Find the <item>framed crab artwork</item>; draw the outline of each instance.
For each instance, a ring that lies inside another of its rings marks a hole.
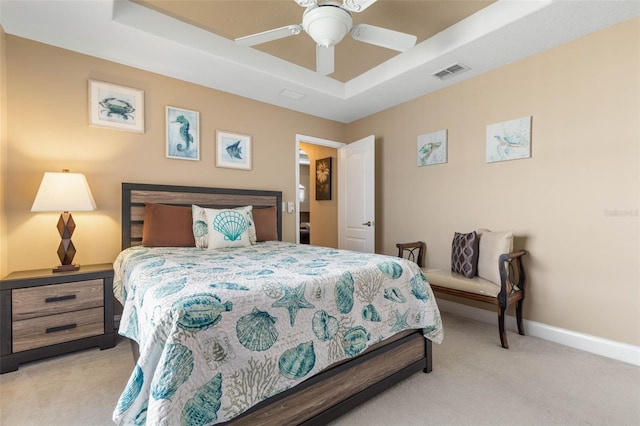
[[[88,88],[89,96],[89,109],[90,125],[95,126],[141,133],[145,133],[144,100],[144,91],[90,79]]]

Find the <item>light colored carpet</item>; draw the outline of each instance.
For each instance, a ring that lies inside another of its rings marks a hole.
[[[640,368],[631,365],[534,338],[509,333],[510,350],[504,350],[499,345],[497,327],[444,313],[445,339],[443,345],[434,345],[433,373],[428,374],[418,373],[333,422],[332,426],[386,425],[640,425]],[[70,426],[111,425],[111,414],[133,367],[133,360],[128,342],[121,339],[115,348],[103,351],[95,349],[22,365],[18,371],[0,376],[0,423],[4,426],[53,425]]]

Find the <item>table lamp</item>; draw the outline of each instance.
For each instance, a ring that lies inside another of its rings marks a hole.
[[[71,240],[76,225],[69,211],[91,211],[96,209],[96,205],[85,177],[82,173],[71,173],[66,169],[61,172],[45,172],[31,210],[33,212],[43,212],[62,211],[57,228],[62,239],[57,251],[61,264],[53,269],[53,272],[65,272],[78,270],[80,266],[72,263],[76,250]]]

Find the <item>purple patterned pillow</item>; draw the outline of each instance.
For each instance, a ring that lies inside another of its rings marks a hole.
[[[468,278],[472,278],[477,275],[479,248],[479,239],[477,233],[475,231],[466,234],[455,232],[452,244],[451,265],[451,270],[454,272],[459,273]]]

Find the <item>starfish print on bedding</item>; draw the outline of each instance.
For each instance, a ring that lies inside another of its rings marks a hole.
[[[407,322],[408,312],[409,314],[409,309],[403,314],[402,315],[398,309],[396,309],[395,312],[395,322],[392,326],[391,331],[393,333],[402,331],[409,328],[409,326]]]
[[[310,309],[316,307],[307,301],[304,296],[306,284],[304,283],[295,288],[284,285],[281,286],[284,291],[284,295],[277,301],[272,304],[272,307],[283,307],[288,309],[289,313],[291,326],[293,326],[299,309],[306,308]]]

